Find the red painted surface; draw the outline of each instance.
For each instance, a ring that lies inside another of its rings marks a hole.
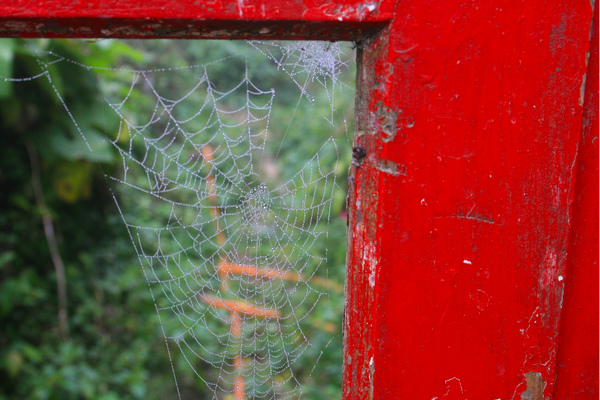
[[[295,39],[300,38],[354,40],[374,31],[392,18],[393,2],[389,1],[347,0],[336,2],[325,0],[200,0],[151,0],[147,1],[129,0],[13,0],[0,3],[0,30],[4,36],[23,37],[125,37],[129,38],[152,37],[197,38],[264,38]]]
[[[598,277],[597,264],[598,188],[590,186],[597,172],[597,95],[597,64],[583,92],[592,11],[589,2],[551,1],[394,1],[258,0],[198,2],[135,1],[23,1],[0,6],[0,36],[294,38],[360,39],[355,146],[365,147],[367,154],[360,167],[353,167],[354,186],[351,190],[345,338],[344,399],[522,399],[565,398],[598,383],[597,307],[583,302],[597,302]],[[574,383],[582,374],[591,378],[582,384]]]
[[[598,158],[599,144],[599,130],[598,115],[599,109],[598,6],[596,5],[586,85],[582,131],[576,168],[577,174],[572,219],[572,229],[569,244],[562,318],[558,353],[557,382],[554,399],[583,400],[598,398],[599,376],[598,371],[599,355],[599,323],[598,319],[599,277],[598,253],[599,239],[599,211],[598,207],[599,189],[599,162]]]
[[[351,200],[353,232],[349,262],[346,331],[345,399],[511,399],[551,397],[555,380],[559,330],[570,225],[570,205],[574,197],[575,163],[582,122],[582,87],[592,14],[589,2],[560,1],[429,2],[423,1],[398,2],[390,30],[364,45],[357,117],[358,129],[365,133],[354,140],[368,150],[366,160],[355,171],[355,192]],[[588,200],[597,207],[597,197]]]

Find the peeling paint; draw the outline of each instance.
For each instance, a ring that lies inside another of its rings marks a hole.
[[[543,377],[553,376],[553,365],[556,355],[556,349],[544,349],[543,344],[544,339],[541,333],[544,328],[544,314],[541,307],[537,306],[527,321],[527,325],[525,329],[520,329],[523,346],[525,351],[523,363],[521,370],[525,379],[518,384],[511,399],[518,398],[516,394],[520,393],[521,400],[547,400],[544,396],[544,390],[552,391],[552,382],[548,386]],[[524,373],[526,370],[531,372]]]
[[[375,167],[382,172],[387,173],[393,175],[407,175],[407,166],[400,164],[399,165],[392,161],[387,159],[379,158],[376,163]]]
[[[381,132],[383,135],[382,140],[385,142],[390,142],[394,140],[396,134],[396,130],[397,112],[385,106],[380,101],[377,111],[372,119],[372,123],[373,127],[372,132],[373,134]]]
[[[368,277],[369,285],[373,288],[375,287],[377,278],[377,267],[379,263],[376,254],[376,247],[371,243],[367,243],[364,248],[363,263],[363,271],[367,272],[368,268]]]
[[[529,372],[525,374],[525,378],[527,387],[525,391],[520,394],[521,399],[526,400],[548,400],[548,398],[544,398],[544,389],[546,386],[546,382],[544,382],[540,373],[536,372]]]
[[[584,73],[582,78],[582,82],[580,87],[580,91],[579,102],[578,101],[579,106],[583,106],[584,102],[585,94],[585,89],[586,85],[587,75],[588,74]]]

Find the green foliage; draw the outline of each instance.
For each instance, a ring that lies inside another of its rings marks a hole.
[[[318,153],[320,145],[307,137],[323,135],[322,122],[311,117],[307,101],[299,101],[297,86],[287,78],[270,78],[277,67],[264,62],[264,56],[246,45],[233,42],[210,42],[198,47],[194,42],[128,41],[0,40],[0,77],[17,79],[45,73],[37,60],[51,61],[52,55],[39,52],[50,50],[78,63],[103,68],[92,72],[71,62],[49,63],[52,82],[45,76],[21,83],[0,79],[0,285],[0,399],[163,399],[176,397],[173,375],[154,305],[127,232],[112,199],[113,193],[129,196],[129,207],[140,226],[166,219],[171,211],[134,196],[127,188],[110,188],[104,176],[122,167],[117,150],[103,139],[117,139],[124,147],[129,141],[116,115],[108,107],[104,98],[116,92],[122,96],[129,91],[128,78],[109,68],[166,68],[199,64],[237,54],[226,63],[209,67],[214,86],[223,91],[247,73],[253,82],[267,82],[277,89],[278,110],[272,114],[272,125],[288,128],[272,132],[274,140],[266,144],[270,157],[278,157],[286,168],[275,170],[278,183],[288,181],[305,163],[306,155]],[[329,307],[318,307],[303,323],[303,329],[315,346],[309,347],[294,371],[305,384],[303,398],[311,399],[340,397],[342,360],[341,333],[342,292],[330,290]],[[328,241],[318,241],[315,251],[328,257],[321,271],[337,288],[343,286],[345,255],[345,221],[340,217],[344,209],[348,156],[338,163],[338,187],[335,192]],[[57,275],[48,248],[48,233],[43,230],[42,217],[51,217],[65,268],[68,302],[69,339],[62,341],[58,327]],[[175,354],[173,361],[183,398],[203,398],[203,387],[185,360]],[[175,74],[156,75],[156,88],[180,90],[187,87],[196,70]],[[131,92],[131,108],[122,111],[133,116],[136,108],[147,110],[155,106],[142,90]],[[41,206],[34,193],[35,163],[39,165],[45,207]],[[348,129],[336,132],[340,145],[347,146]],[[350,108],[352,97],[339,99],[340,110]],[[330,107],[326,97],[316,97],[317,107]],[[227,332],[228,327],[216,322],[210,329]],[[336,153],[324,154],[325,161],[335,163]],[[184,108],[176,110],[183,115],[195,112]],[[352,70],[344,78],[352,82]],[[37,150],[33,154],[27,151],[28,146]],[[228,106],[235,110],[235,99]],[[351,114],[339,118],[352,120]],[[77,114],[77,125],[71,120]]]

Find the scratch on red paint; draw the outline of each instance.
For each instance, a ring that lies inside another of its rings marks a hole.
[[[453,377],[446,380],[445,381],[447,392],[440,397],[435,396],[430,400],[467,400],[464,394],[462,383],[460,379],[456,377]]]
[[[462,219],[471,220],[482,223],[492,224],[492,225],[496,223],[494,220],[489,217],[484,216],[476,214],[472,215],[463,215],[459,213],[458,214],[449,216],[446,216],[434,217],[434,219],[442,219],[449,218]]]
[[[473,293],[469,293],[469,297],[475,302],[476,306],[479,311],[483,311],[489,306],[490,302],[491,296],[489,295],[484,291],[480,289],[477,289],[477,291]]]
[[[548,250],[545,256],[543,270],[540,284],[541,283],[542,287],[547,287],[555,284],[555,283],[559,278],[558,268],[559,268],[558,262],[558,257],[556,251],[552,250]]]
[[[549,376],[552,367],[551,362],[555,357],[554,351],[550,350],[545,361],[543,359],[542,349],[539,342],[543,319],[542,313],[538,305],[534,310],[528,321],[527,328],[521,330],[525,354],[525,358],[521,370],[523,375],[523,379],[516,387],[511,399],[538,400],[545,400],[544,392],[549,391],[552,387],[546,383],[549,380],[544,378]],[[552,260],[551,253],[548,257]]]
[[[364,2],[366,3],[358,4],[355,6],[336,3],[331,3],[325,4],[320,7],[320,11],[325,15],[332,17],[336,17],[339,21],[343,21],[345,19],[352,19],[357,18],[360,20],[365,19],[368,15],[377,10],[379,6],[379,2]]]
[[[448,304],[449,306],[450,299],[448,298],[445,303],[444,309],[436,328],[437,330],[441,324],[445,316],[448,309]]]

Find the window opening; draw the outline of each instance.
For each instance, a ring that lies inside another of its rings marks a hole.
[[[90,57],[85,61],[69,58],[69,44],[58,40],[59,48],[44,48],[48,41],[30,42],[29,49],[38,66],[25,68],[27,75],[4,76],[0,83],[8,88],[43,80],[65,111],[58,124],[33,140],[38,148],[48,147],[72,160],[85,159],[104,164],[104,172],[152,296],[171,363],[178,399],[188,397],[189,370],[203,385],[211,399],[316,398],[320,391],[319,361],[324,361],[341,384],[341,329],[345,251],[345,199],[350,158],[353,91],[353,55],[349,45],[329,42],[191,42],[99,40],[88,44]],[[78,85],[95,85],[102,101],[92,117],[81,108],[86,99],[78,99]],[[111,47],[121,52],[110,64],[96,56]],[[160,51],[181,56],[166,59]],[[120,167],[106,166],[118,158]],[[69,82],[70,74],[83,79]],[[160,53],[148,55],[152,47]]]

